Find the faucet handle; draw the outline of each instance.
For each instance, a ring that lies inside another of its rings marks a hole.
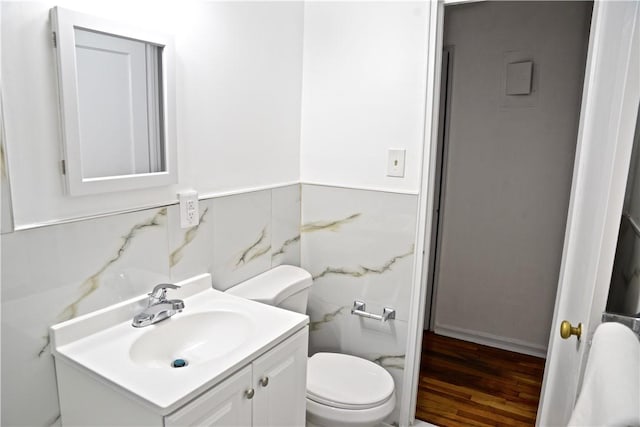
[[[161,300],[167,299],[166,298],[166,293],[167,289],[178,289],[181,287],[179,286],[174,284],[164,283],[163,284],[159,284],[154,287],[151,293],[149,293],[149,296],[156,299]]]

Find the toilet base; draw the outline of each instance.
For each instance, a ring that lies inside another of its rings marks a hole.
[[[364,425],[366,427],[387,427],[388,425],[380,422],[372,426],[369,424]],[[323,426],[315,424],[314,424],[308,421],[306,421],[305,427],[325,427],[327,426]],[[343,424],[335,427],[342,427],[347,426]],[[362,427],[363,425],[356,425],[356,427]],[[348,427],[355,427],[352,425],[348,425]]]
[[[372,408],[357,410],[345,409],[330,407],[318,403],[309,399],[306,400],[307,409],[306,414],[306,427],[378,427],[383,420],[390,415],[396,404],[395,390],[388,400],[379,406]]]

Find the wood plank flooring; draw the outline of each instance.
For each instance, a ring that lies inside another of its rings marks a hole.
[[[473,426],[534,426],[544,368],[544,359],[489,347],[473,343],[436,335],[426,331],[423,340],[423,347],[417,405],[416,418],[442,427]]]

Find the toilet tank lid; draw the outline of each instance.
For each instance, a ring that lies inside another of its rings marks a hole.
[[[312,278],[309,272],[299,267],[287,265],[281,265],[245,281],[227,290],[227,293],[237,296],[275,306],[281,303],[285,299],[301,291],[310,287],[312,283]]]

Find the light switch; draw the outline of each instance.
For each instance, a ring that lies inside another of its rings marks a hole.
[[[185,191],[178,193],[180,213],[180,222],[181,228],[187,228],[195,226],[199,224],[199,212],[198,193],[193,190]]]
[[[404,177],[405,163],[405,157],[406,149],[388,149],[388,159],[387,176],[394,177]]]

